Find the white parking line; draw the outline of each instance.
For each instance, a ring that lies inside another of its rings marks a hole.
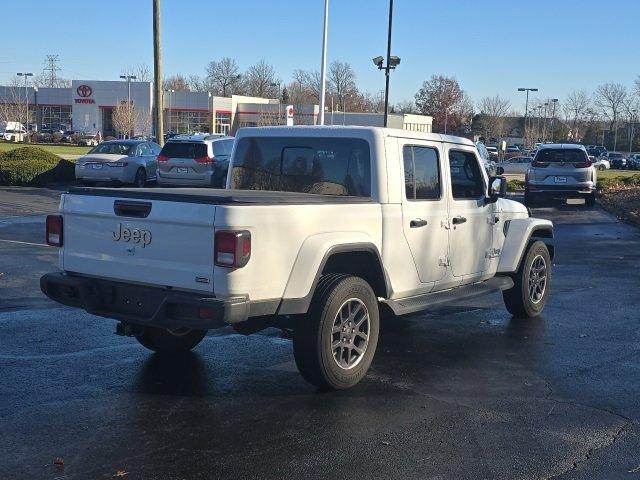
[[[22,241],[10,240],[0,239],[0,242],[12,243],[16,244],[20,244],[34,246],[40,246],[46,247],[50,246],[46,244],[27,242]]]

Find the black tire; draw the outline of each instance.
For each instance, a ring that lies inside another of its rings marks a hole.
[[[585,205],[588,207],[594,207],[596,203],[596,194],[594,193],[592,193],[585,197]]]
[[[517,272],[513,276],[514,286],[510,289],[503,291],[503,297],[506,308],[515,318],[530,318],[538,316],[544,308],[547,301],[551,283],[552,265],[549,252],[545,244],[541,241],[536,241],[530,244],[521,263]],[[545,282],[543,290],[538,300],[534,301],[530,292],[529,281],[533,265],[540,257],[543,261],[545,266]]]
[[[206,334],[206,330],[186,329],[178,329],[171,331],[160,328],[146,326],[140,335],[135,336],[139,343],[150,350],[161,353],[177,353],[189,351],[199,344]]]
[[[92,187],[96,185],[96,182],[94,181],[82,181],[82,185],[86,187]]]
[[[525,191],[524,198],[524,205],[529,207],[534,206],[536,202],[536,198],[533,193],[529,193]]]
[[[347,389],[357,384],[365,375],[373,359],[377,345],[380,321],[377,299],[369,284],[361,278],[342,274],[327,274],[319,280],[308,314],[301,318],[294,331],[293,343],[294,355],[297,366],[304,379],[321,389],[334,390]],[[346,315],[349,327],[353,324],[352,332],[340,333],[345,330],[334,331],[334,325],[352,305],[357,312],[354,316]],[[350,355],[356,347],[363,348],[363,352],[351,358]],[[369,335],[367,341],[357,333],[352,333],[356,330]],[[368,314],[368,320],[364,321],[360,316],[364,305],[364,315]],[[334,349],[340,349],[338,354],[339,359],[334,358]],[[353,365],[348,365],[349,359],[353,360]],[[363,321],[362,325],[357,325],[357,321]],[[342,342],[336,346],[331,345],[336,342]],[[340,367],[339,362],[344,362],[344,366]],[[346,346],[341,345],[343,340]]]
[[[146,172],[145,172],[144,168],[140,167],[137,171],[134,180],[134,186],[138,188],[142,188],[145,187],[147,180]]]

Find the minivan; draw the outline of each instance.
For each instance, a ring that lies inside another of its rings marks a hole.
[[[159,186],[206,186],[216,188],[225,188],[229,161],[234,141],[233,137],[218,135],[191,135],[189,136],[176,136],[168,140],[165,144],[157,158],[158,163],[157,182]]]

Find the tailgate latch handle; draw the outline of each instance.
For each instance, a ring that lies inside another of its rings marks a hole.
[[[132,201],[114,200],[114,211],[115,215],[125,217],[142,218],[146,218],[150,214],[152,206],[151,202],[140,202]]]

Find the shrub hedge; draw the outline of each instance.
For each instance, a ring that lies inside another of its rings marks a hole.
[[[40,148],[34,147],[21,147],[0,154],[0,185],[20,185],[41,186],[54,183],[69,183],[75,180],[74,164]]]

